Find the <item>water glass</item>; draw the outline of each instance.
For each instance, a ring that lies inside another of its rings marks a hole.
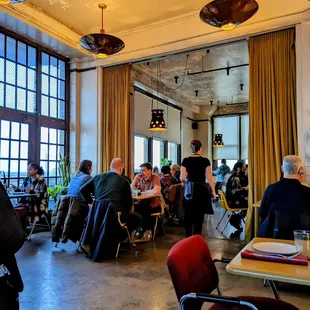
[[[310,258],[310,231],[302,230],[295,230],[294,233],[294,238],[295,242],[296,250],[309,258]]]

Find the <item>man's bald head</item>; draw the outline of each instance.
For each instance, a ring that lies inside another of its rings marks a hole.
[[[123,161],[119,158],[115,158],[111,161],[110,168],[111,170],[121,175],[123,171],[124,166]]]

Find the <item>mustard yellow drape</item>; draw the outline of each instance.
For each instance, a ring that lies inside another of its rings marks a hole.
[[[102,116],[102,126],[101,131],[102,143],[101,162],[102,172],[107,172],[110,168],[110,163],[113,158],[117,157],[123,160],[125,167],[125,174],[132,178],[133,165],[132,167],[132,136],[130,94],[130,81],[131,65],[122,65],[113,67],[103,68],[102,105],[103,103]]]
[[[245,229],[246,241],[250,240],[252,236],[253,213],[252,206],[254,202],[261,200],[265,189],[270,184],[278,181],[281,175],[281,165],[283,157],[289,154],[298,154],[297,139],[296,108],[296,59],[294,46],[295,42],[295,29],[289,29],[254,37],[249,39],[249,59],[250,81],[249,120],[249,205],[246,221],[246,227]]]

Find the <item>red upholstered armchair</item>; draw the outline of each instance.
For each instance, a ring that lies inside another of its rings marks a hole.
[[[259,310],[299,310],[294,306],[282,301],[270,298],[256,297],[250,297],[248,296],[235,298],[222,296],[218,287],[219,282],[217,270],[212,259],[211,254],[207,245],[203,238],[199,235],[196,235],[183,240],[174,245],[168,253],[167,262],[168,267],[177,297],[179,301],[179,309],[197,310],[201,309],[203,302],[212,302],[215,304],[209,309],[216,310],[224,310],[228,309],[235,310],[244,310],[248,309]],[[209,295],[217,288],[218,295]]]

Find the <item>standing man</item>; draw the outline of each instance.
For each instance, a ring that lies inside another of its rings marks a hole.
[[[230,173],[230,169],[228,165],[226,163],[226,159],[222,159],[221,162],[221,166],[216,169],[213,173],[216,177],[216,181],[215,190],[217,194],[218,190],[221,190],[221,188],[224,182],[225,175],[229,173]]]
[[[18,217],[14,210],[10,200],[1,182],[0,183],[0,256],[0,310],[19,310],[19,292],[23,292],[23,284],[15,257],[15,255],[22,246],[25,239],[25,235]]]

